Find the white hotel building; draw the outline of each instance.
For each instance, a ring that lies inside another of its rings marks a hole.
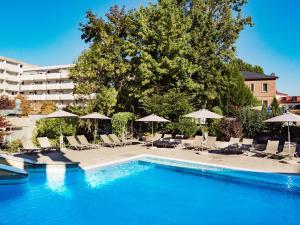
[[[46,66],[42,67],[30,64],[16,60],[0,56],[0,95],[7,95],[11,97],[18,94],[21,94],[25,96],[31,101],[36,102],[49,101],[53,101],[60,105],[67,105],[75,101],[73,93],[74,85],[69,78],[68,73],[68,69],[73,65],[68,65]]]

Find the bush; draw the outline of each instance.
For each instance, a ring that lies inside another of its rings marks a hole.
[[[220,128],[221,140],[224,141],[229,141],[231,137],[237,138],[241,138],[243,136],[242,129],[243,131],[240,121],[239,121],[235,119],[223,119],[220,124]]]
[[[181,134],[188,138],[194,136],[199,129],[197,125],[194,121],[193,119],[189,118],[180,118],[178,122],[173,122],[167,125],[167,128],[174,134]]]
[[[37,141],[36,137],[48,137],[54,145],[58,146],[59,144],[60,128],[60,124],[62,128],[62,132],[64,136],[68,136],[75,135],[78,125],[78,119],[41,119],[37,121],[36,126],[33,137],[33,141],[36,145]]]
[[[244,107],[246,108],[241,108],[237,113],[236,111],[235,115],[241,123],[243,130],[243,136],[249,138],[253,138],[258,134],[265,132],[267,128],[267,124],[264,121],[269,118],[269,116],[267,112],[254,110],[248,107]]]
[[[126,130],[127,132],[128,123],[131,119],[132,122],[135,118],[134,114],[130,112],[120,112],[115,114],[114,114],[112,118],[112,125],[113,133],[117,135],[118,137],[123,138],[125,134]]]
[[[40,110],[40,114],[46,115],[51,113],[55,111],[56,110],[56,106],[55,102],[51,101],[46,101],[42,103]]]
[[[16,99],[14,100],[19,99],[21,100],[21,104],[22,114],[24,116],[28,116],[28,114],[30,114],[33,110],[31,106],[30,100],[29,102],[27,98],[27,97],[23,95],[18,95],[14,98]]]
[[[8,96],[4,95],[0,96],[0,110],[2,110],[13,109],[14,107],[14,102],[9,99]]]
[[[5,149],[5,151],[9,152],[10,153],[15,153],[20,152],[20,150],[22,147],[22,143],[20,139],[16,139],[18,140],[15,140],[11,142],[8,143]]]

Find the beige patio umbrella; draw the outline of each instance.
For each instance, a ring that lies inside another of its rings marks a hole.
[[[76,114],[70,113],[60,109],[56,111],[45,116],[44,118],[72,118],[79,117]],[[60,148],[61,150],[64,146],[63,142],[62,125],[61,120],[60,123]]]
[[[108,117],[99,113],[95,112],[92,113],[84,116],[79,117],[82,119],[87,119],[94,120],[95,125],[94,136],[94,144],[96,141],[97,132],[98,126],[98,121],[101,120],[110,120],[112,119]]]
[[[300,122],[300,116],[289,112],[287,112],[282,115],[271,118],[263,122],[274,123],[279,123],[279,122],[283,123],[287,123],[288,127],[288,140],[289,154],[290,152],[290,123],[296,122]]]
[[[186,115],[184,115],[184,117],[188,117],[198,119],[204,121],[207,119],[220,119],[224,117],[220,115],[210,111],[206,109],[200,109],[200,110],[190,113]]]
[[[170,121],[162,117],[160,117],[154,114],[151,114],[151,115],[141,118],[135,121],[140,122],[151,122],[152,124],[152,135],[154,138],[154,129],[153,124],[154,122],[161,123],[170,122]],[[152,140],[152,148],[153,146],[153,138]]]

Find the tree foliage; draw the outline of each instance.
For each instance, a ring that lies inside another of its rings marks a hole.
[[[282,108],[281,110],[280,105],[276,97],[274,97],[272,102],[271,105],[271,109],[273,117],[277,116],[281,114],[282,114]]]
[[[179,134],[183,135],[188,138],[191,137],[196,134],[196,133],[199,129],[198,125],[197,125],[193,119],[189,118],[180,118],[178,122],[173,122],[167,125],[167,128],[174,134]]]
[[[2,110],[13,109],[14,107],[14,102],[10,99],[9,98],[9,97],[5,95],[1,95],[0,98],[0,109]]]
[[[88,22],[79,24],[82,32],[82,38],[90,47],[82,53],[76,61],[75,67],[71,69],[71,77],[75,84],[75,92],[79,94],[100,93],[104,87],[115,90],[117,103],[111,107],[118,111],[128,111],[140,114],[157,110],[152,103],[162,98],[165,103],[167,98],[174,99],[175,94],[188,96],[188,104],[198,108],[205,106],[209,108],[223,101],[228,89],[221,88],[229,82],[233,82],[230,78],[230,73],[226,73],[228,64],[232,63],[235,59],[235,43],[244,26],[251,25],[251,17],[242,17],[242,8],[246,4],[246,0],[226,0],[214,1],[192,0],[160,0],[155,4],[150,3],[146,6],[127,11],[123,8],[112,7],[104,18],[97,17],[95,13],[88,11],[86,17]],[[167,118],[179,118],[169,109],[165,113]],[[109,98],[103,98],[108,104],[113,101]],[[179,104],[176,99],[172,104]],[[246,100],[241,100],[243,105]]]
[[[129,121],[133,121],[135,118],[134,114],[133,114],[129,112],[120,112],[115,114],[114,114],[112,118],[112,123],[113,133],[117,135],[118,137],[123,138],[124,138],[125,134],[126,133]]]
[[[33,110],[31,106],[31,102],[28,100],[26,96],[22,95],[17,95],[15,98],[15,100],[18,99],[21,101],[21,105],[22,113],[23,116],[28,116]]]
[[[40,114],[46,115],[51,113],[55,111],[56,110],[56,106],[55,102],[51,101],[44,101],[41,106],[40,110]]]
[[[7,128],[11,126],[11,124],[5,117],[0,115],[0,142],[2,145],[4,137],[4,136],[8,134],[7,129]]]

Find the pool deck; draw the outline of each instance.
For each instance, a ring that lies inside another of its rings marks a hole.
[[[281,173],[295,173],[300,174],[300,159],[292,160],[285,160],[285,163],[279,161],[279,160],[255,157],[243,155],[231,155],[211,154],[206,151],[200,152],[190,150],[172,149],[166,149],[160,148],[150,149],[144,146],[138,145],[131,145],[133,146],[118,147],[114,148],[102,147],[99,149],[79,151],[66,149],[59,153],[54,152],[49,154],[38,155],[37,160],[39,162],[51,163],[61,161],[68,161],[79,162],[80,167],[84,169],[98,166],[112,162],[134,157],[145,155],[150,155],[175,159],[180,160],[192,161],[200,163],[210,164],[248,170]]]

